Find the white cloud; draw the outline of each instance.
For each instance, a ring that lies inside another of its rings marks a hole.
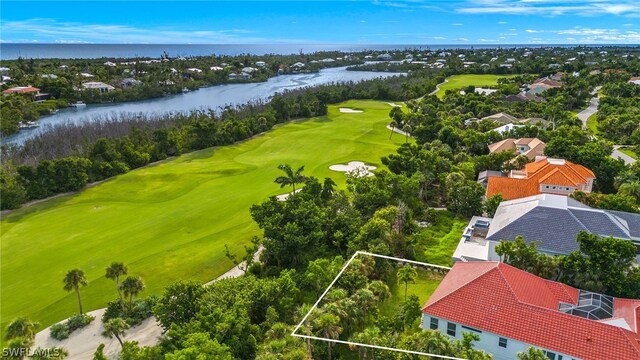
[[[466,42],[470,41],[466,38],[458,38],[454,40]]]
[[[434,37],[433,38],[433,39],[438,40],[445,40],[448,38],[440,36],[436,36]]]
[[[268,39],[256,36],[256,32],[245,29],[193,29],[183,28],[179,29],[166,27],[152,28],[138,28],[130,25],[112,24],[86,24],[74,22],[59,22],[53,19],[29,19],[17,21],[3,21],[0,25],[0,31],[5,42],[21,42],[21,38],[25,37],[43,42],[74,43],[251,43],[305,41],[298,39]]]
[[[465,24],[461,23],[453,23],[450,25],[455,26],[462,26]]]
[[[563,37],[563,39],[569,40],[573,43],[618,43],[631,44],[640,42],[640,33],[630,30],[622,31],[618,29],[584,28],[586,27],[576,27],[571,29],[551,30],[524,30],[528,33],[542,33],[558,35],[569,35],[569,37]]]
[[[631,17],[640,16],[640,3],[636,0],[570,0],[566,1],[554,0],[469,0],[462,5],[456,8],[456,12],[471,14],[494,14],[558,16],[568,14],[573,14],[583,16],[590,16],[606,14],[620,16],[627,16]]]
[[[509,22],[503,21],[498,21],[497,23],[501,25],[507,24]]]

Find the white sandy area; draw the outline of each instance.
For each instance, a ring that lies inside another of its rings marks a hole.
[[[338,110],[342,113],[360,113],[364,112],[362,110],[358,110],[349,108],[342,108],[342,107]]]
[[[393,107],[400,107],[402,106],[391,102],[388,102],[387,104]]]
[[[115,337],[111,339],[101,336],[104,330],[101,319],[106,309],[100,309],[86,313],[95,317],[95,318],[90,324],[83,328],[75,331],[70,334],[69,338],[61,341],[56,340],[50,336],[50,328],[45,329],[36,334],[34,348],[39,347],[45,348],[56,347],[60,347],[65,348],[69,355],[66,359],[92,359],[93,355],[100,343],[105,343],[104,353],[111,359],[116,359],[121,349],[119,342]],[[158,340],[162,333],[162,329],[154,317],[145,320],[139,325],[126,331],[123,341],[137,341],[140,346],[149,346],[157,344]]]
[[[476,89],[475,87],[475,93],[483,95],[489,95],[496,92],[498,91],[495,89],[485,88],[481,88],[477,87]],[[466,91],[462,90],[461,89],[460,94],[464,95]]]
[[[367,165],[363,162],[359,161],[352,161],[347,164],[338,164],[332,165],[328,168],[333,171],[344,172],[353,175],[357,177],[366,176],[373,176],[371,170],[375,170],[377,168],[374,166]]]
[[[292,193],[287,193],[285,194],[277,195],[276,197],[278,201],[283,201],[287,200],[287,199],[291,194]],[[295,189],[295,194],[296,193],[302,190],[300,189],[296,190]]]
[[[86,313],[95,317],[95,318],[89,325],[70,334],[69,338],[62,341],[56,340],[50,336],[50,327],[43,330],[36,334],[34,348],[40,347],[44,348],[57,347],[61,347],[67,350],[69,355],[66,359],[76,360],[93,359],[93,355],[100,343],[105,343],[104,354],[110,359],[117,359],[121,350],[121,346],[115,337],[111,339],[104,337],[101,335],[104,330],[101,319],[106,309],[105,308]],[[152,346],[157,344],[162,333],[163,329],[153,316],[143,321],[140,325],[126,331],[123,341],[137,341],[139,346]],[[244,274],[242,268],[245,264],[244,261],[217,278],[205,284],[207,286],[219,280],[227,278],[238,277]],[[254,261],[259,261],[259,256],[265,248],[261,245],[254,256]]]

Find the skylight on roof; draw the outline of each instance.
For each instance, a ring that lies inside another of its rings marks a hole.
[[[559,311],[568,314],[592,320],[599,320],[608,319],[613,317],[613,307],[614,297],[589,291],[579,290],[579,293],[577,305],[564,303],[560,303],[559,307]]]

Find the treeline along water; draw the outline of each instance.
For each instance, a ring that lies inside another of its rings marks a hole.
[[[102,105],[88,105],[84,108],[77,109],[73,108],[62,110],[57,113],[38,120],[39,128],[23,130],[18,133],[2,139],[2,143],[9,145],[13,144],[18,145],[39,134],[49,131],[57,124],[70,123],[79,123],[96,119],[105,119],[121,113],[146,115],[155,114],[185,113],[195,110],[211,108],[216,109],[229,105],[233,106],[266,99],[279,92],[306,87],[339,82],[357,82],[382,77],[397,76],[397,73],[357,71],[348,71],[343,67],[324,69],[317,73],[286,75],[274,77],[263,83],[254,83],[232,84],[214,86],[178,95],[142,101]]]

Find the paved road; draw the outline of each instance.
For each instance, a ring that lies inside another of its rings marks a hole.
[[[637,160],[628,155],[624,154],[618,149],[623,146],[619,145],[614,145],[614,149],[611,155],[614,159],[618,159],[619,158],[621,159],[628,165],[635,163]]]
[[[592,115],[597,112],[598,105],[599,103],[599,97],[595,97],[591,99],[590,104],[586,109],[577,114],[578,118],[582,121],[583,125],[583,129],[587,129],[587,119]]]

